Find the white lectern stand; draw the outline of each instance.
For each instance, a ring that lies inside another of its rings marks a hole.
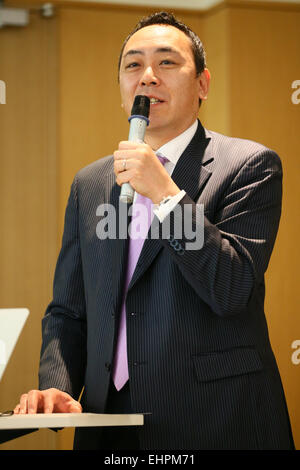
[[[144,414],[113,414],[79,413],[23,414],[8,416],[0,414],[0,444],[10,440],[35,431],[41,428],[48,428],[54,430],[69,427],[89,427],[112,426],[139,426],[144,424]],[[19,336],[29,314],[28,308],[18,308],[16,309],[0,309],[0,381]]]
[[[86,413],[55,413],[47,414],[39,413],[37,414],[30,414],[6,416],[0,416],[0,443],[10,440],[35,431],[42,428],[48,428],[53,430],[71,427],[90,427],[113,426],[140,426],[144,424],[144,414],[108,414]]]
[[[85,413],[52,413],[50,414],[42,413],[36,414],[23,414],[8,416],[4,416],[0,417],[0,430],[48,428],[83,427],[112,426],[135,426],[144,424],[144,418],[143,414],[107,414]]]

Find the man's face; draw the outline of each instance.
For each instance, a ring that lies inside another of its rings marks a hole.
[[[147,135],[153,135],[164,134],[167,138],[178,135],[190,126],[197,118],[199,106],[199,99],[205,98],[206,92],[203,88],[203,76],[196,77],[196,71],[190,39],[181,31],[172,26],[150,25],[136,32],[128,41],[123,52],[120,69],[120,88],[122,101],[126,114],[130,116],[133,102],[136,95],[147,95],[151,99],[150,110],[150,124],[147,130]]]

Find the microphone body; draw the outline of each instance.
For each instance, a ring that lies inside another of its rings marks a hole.
[[[128,139],[129,141],[143,143],[147,125],[149,124],[148,115],[149,117],[150,102],[149,98],[143,95],[139,95],[135,97],[134,103],[132,109],[131,115],[128,119],[130,123],[129,135]],[[134,190],[129,183],[123,183],[121,189],[120,197],[120,201],[131,204],[133,202],[134,194]]]

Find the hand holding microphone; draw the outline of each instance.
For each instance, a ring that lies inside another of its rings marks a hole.
[[[121,187],[120,201],[131,204],[133,201],[135,191],[142,195],[151,199],[154,204],[160,203],[165,196],[177,194],[180,190],[169,175],[150,146],[143,141],[148,123],[150,101],[148,97],[143,95],[138,95],[135,98],[131,113],[130,124],[129,140],[120,142],[118,149],[114,153],[114,168],[116,176],[116,181]]]
[[[131,115],[129,119],[130,127],[128,141],[142,143],[144,139],[146,128],[149,123],[150,100],[147,96],[141,95],[136,95],[131,112]],[[127,203],[132,203],[134,196],[134,190],[129,183],[124,183],[121,188],[120,201]]]

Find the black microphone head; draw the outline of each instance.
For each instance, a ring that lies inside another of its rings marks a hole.
[[[144,95],[137,95],[134,100],[133,107],[132,105],[131,115],[138,115],[143,116],[147,118],[149,117],[150,107],[150,98]]]

